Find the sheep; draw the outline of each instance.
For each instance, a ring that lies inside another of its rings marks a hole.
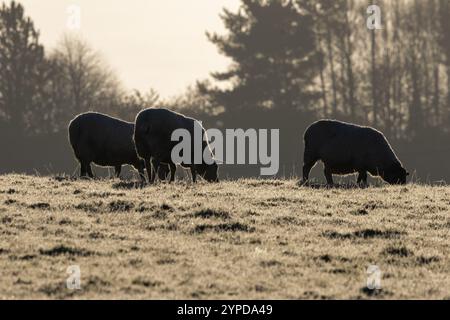
[[[308,127],[304,134],[304,145],[305,143],[304,155],[303,176],[301,184],[305,184],[309,178],[309,172],[319,159],[324,163],[324,173],[328,185],[333,185],[332,174],[342,175],[358,173],[357,183],[367,185],[367,171],[373,176],[379,176],[384,180],[390,184],[406,184],[406,178],[409,174],[403,167],[384,135],[376,129],[343,122],[334,120],[319,120]]]
[[[87,112],[78,115],[70,122],[68,128],[69,136],[69,140],[75,155],[80,164],[80,176],[94,178],[90,163],[94,163],[100,166],[107,166],[115,168],[115,175],[119,178],[121,171],[122,165],[126,164],[131,165],[138,170],[141,179],[145,181],[144,169],[145,165],[143,160],[138,158],[133,140],[134,124],[101,113],[93,112]],[[167,175],[164,172],[160,172],[161,177]],[[169,171],[167,167],[160,169],[163,170]]]
[[[205,131],[198,121],[167,109],[151,108],[142,111],[136,116],[134,138],[135,144],[138,155],[145,160],[149,180],[152,184],[155,179],[155,173],[161,164],[168,164],[170,171],[170,182],[174,181],[176,169],[176,163],[172,162],[171,151],[178,142],[172,140],[172,133],[177,129],[186,129],[194,138],[194,127],[201,128],[201,132],[206,136]],[[214,161],[210,164],[206,163],[202,157],[201,163],[194,163],[194,158],[193,153],[195,149],[193,146],[190,163],[178,163],[184,167],[190,168],[193,182],[196,183],[196,175],[198,174],[206,180],[210,182],[218,182],[218,164]],[[208,141],[202,141],[202,151],[209,147]],[[194,139],[192,137],[192,144],[194,145]]]

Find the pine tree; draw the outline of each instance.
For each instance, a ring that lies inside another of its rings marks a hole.
[[[318,74],[317,62],[319,53],[316,49],[315,36],[313,30],[312,16],[308,13],[299,9],[297,5],[289,1],[276,0],[272,1],[254,0],[245,0],[236,14],[225,9],[222,18],[228,31],[227,35],[207,34],[210,41],[216,45],[221,53],[231,58],[233,63],[227,72],[217,72],[212,75],[217,81],[232,84],[231,89],[222,89],[216,88],[210,91],[216,101],[228,111],[234,110],[239,111],[258,108],[288,111],[297,110],[305,111],[312,98],[317,98],[318,92],[311,91],[311,85],[314,79]]]

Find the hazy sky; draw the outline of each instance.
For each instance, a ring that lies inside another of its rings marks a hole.
[[[234,10],[238,8],[240,0],[76,0],[18,0],[24,5],[26,14],[32,18],[41,33],[41,41],[47,48],[51,48],[60,40],[63,33],[70,31],[67,25],[70,18],[70,5],[77,5],[81,9],[80,32],[92,47],[100,51],[128,89],[136,88],[142,90],[155,89],[164,97],[181,93],[187,85],[192,84],[197,80],[207,77],[211,71],[224,70],[229,63],[228,59],[220,55],[214,45],[209,43],[205,35],[205,30],[223,33],[225,30],[219,15],[223,7]]]

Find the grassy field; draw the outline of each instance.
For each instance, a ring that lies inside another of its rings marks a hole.
[[[0,298],[79,299],[93,298],[208,299],[344,299],[450,298],[450,187],[410,185],[396,187],[348,188],[322,188],[300,187],[292,180],[243,180],[214,184],[178,182],[172,185],[163,183],[141,189],[135,189],[133,183],[119,180],[83,181],[60,177],[38,177],[19,175],[0,175]],[[381,282],[382,289],[373,291],[366,288],[367,269],[370,264],[378,265],[382,273]],[[66,288],[67,268],[71,265],[79,265],[81,272],[81,290],[71,290]]]

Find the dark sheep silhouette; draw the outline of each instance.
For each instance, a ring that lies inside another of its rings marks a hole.
[[[384,135],[376,129],[333,120],[319,120],[308,127],[304,134],[304,142],[305,146],[304,155],[303,178],[301,183],[307,183],[309,176],[309,172],[319,159],[324,163],[324,173],[328,184],[333,185],[332,174],[344,175],[355,173],[359,173],[357,182],[367,184],[367,171],[373,176],[380,176],[382,179],[391,184],[405,184],[407,175],[409,175],[403,167]]]
[[[69,141],[80,164],[80,177],[88,176],[92,178],[94,177],[91,166],[92,162],[100,166],[105,166],[114,167],[116,176],[120,176],[122,165],[126,164],[131,165],[138,170],[140,177],[145,181],[144,169],[145,165],[143,160],[138,158],[133,140],[134,124],[104,114],[93,112],[87,112],[77,116],[70,122],[68,127],[69,135]],[[159,173],[161,178],[165,178],[168,171],[167,165],[164,172],[164,166]]]
[[[183,167],[190,168],[192,176],[192,181],[196,183],[196,175],[198,174],[206,180],[210,182],[218,182],[218,166],[215,161],[211,164],[207,164],[202,157],[202,163],[198,164],[194,164],[194,127],[198,126],[205,137],[206,134],[204,129],[198,121],[192,118],[186,117],[181,114],[165,109],[157,109],[152,108],[141,111],[136,117],[134,139],[138,155],[145,160],[145,162],[150,183],[153,183],[155,179],[155,173],[161,164],[168,164],[170,171],[170,182],[174,181],[176,169],[176,165],[172,160],[171,155],[172,149],[180,142],[171,140],[172,133],[177,129],[186,129],[191,134],[191,158],[190,163],[180,163]],[[202,141],[202,150],[209,149],[209,145],[207,141]]]

